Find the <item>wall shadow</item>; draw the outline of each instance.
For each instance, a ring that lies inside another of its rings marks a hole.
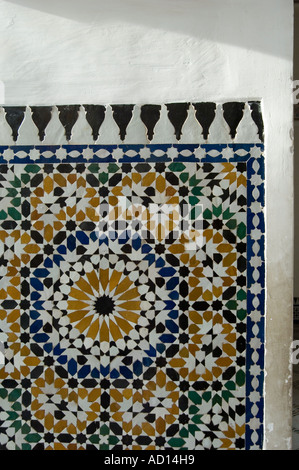
[[[150,28],[158,28],[164,31],[175,31],[196,38],[206,39],[219,43],[224,43],[277,56],[284,57],[286,48],[278,33],[285,19],[283,14],[286,10],[282,7],[288,2],[293,6],[293,0],[268,0],[261,2],[257,0],[232,0],[224,2],[220,0],[211,0],[205,1],[191,0],[108,0],[55,0],[49,2],[37,0],[4,0],[11,3],[82,23],[95,24],[103,24],[109,22],[123,22],[138,25],[144,25]],[[255,5],[257,13],[252,21],[252,9]],[[281,19],[277,13],[277,8],[282,10]],[[212,25],[210,19],[215,18]],[[238,18],[237,23],[233,18]]]

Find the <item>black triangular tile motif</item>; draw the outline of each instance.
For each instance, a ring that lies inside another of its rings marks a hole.
[[[92,133],[94,141],[98,139],[100,128],[105,118],[105,114],[106,110],[105,106],[101,105],[83,105],[85,109],[86,113],[86,119],[92,129]]]
[[[52,115],[52,107],[50,106],[33,106],[31,107],[32,115],[32,119],[37,128],[38,128],[40,141],[43,141],[45,137],[45,130],[51,119]]]
[[[57,106],[59,113],[59,117],[60,121],[65,129],[65,131],[66,137],[68,141],[71,139],[71,135],[72,129],[78,118],[78,115],[80,107],[79,105],[61,105]]]
[[[211,125],[214,120],[216,111],[216,104],[212,102],[202,102],[198,103],[194,103],[193,105],[195,109],[195,112],[196,118],[199,122],[203,130],[203,133],[204,139],[208,139],[209,131],[209,129]]]
[[[244,107],[245,107],[245,103],[239,102],[228,102],[223,104],[223,115],[225,120],[229,126],[230,128],[230,134],[233,139],[235,138],[237,128],[240,122],[243,117]]]
[[[262,143],[264,140],[264,126],[261,109],[261,103],[259,102],[255,102],[251,101],[253,102],[248,102],[249,105],[251,110],[251,115],[253,120],[257,126],[258,130],[259,137]]]
[[[146,127],[147,129],[147,135],[150,142],[153,138],[154,133],[154,129],[156,125],[160,118],[161,105],[152,105],[148,104],[150,105],[145,105],[141,106],[141,112],[140,116],[142,121]]]
[[[132,118],[132,116],[134,105],[112,105],[113,117],[120,130],[120,136],[121,140],[124,140],[126,135],[126,130],[128,125]]]
[[[168,110],[168,116],[170,121],[174,127],[175,129],[175,134],[178,141],[181,137],[181,133],[183,125],[186,120],[188,115],[188,111],[190,104],[191,103],[169,103],[171,104],[166,104],[166,106]]]
[[[11,128],[12,129],[12,133],[13,139],[15,142],[17,141],[19,128],[23,121],[26,109],[26,107],[24,106],[17,107],[11,106],[8,107],[4,106],[5,112],[5,117],[7,122]]]
[[[236,135],[238,126],[244,116],[245,102],[227,102],[222,105],[223,116],[216,115],[217,104],[214,102],[203,102],[191,103],[195,111],[195,120],[201,125],[203,138],[208,142],[211,123],[219,125],[222,118],[226,121],[230,129],[229,133],[233,141]],[[153,139],[156,125],[161,118],[172,124],[177,141],[181,139],[183,126],[186,121],[190,104],[186,102],[180,103],[165,103],[166,116],[161,116],[162,105],[149,104],[140,106],[140,115],[135,117],[141,120],[145,126],[149,143]],[[102,105],[82,104],[83,117],[90,126],[94,142],[98,139],[101,129],[106,117],[106,106]],[[32,121],[37,128],[40,142],[44,141],[47,127],[53,117],[53,106],[28,106],[29,111]],[[118,127],[121,140],[125,140],[128,125],[132,119],[135,104],[116,104],[111,106],[113,118]],[[57,105],[59,119],[64,128],[66,137],[69,142],[72,137],[73,127],[79,116],[80,105]],[[20,127],[25,117],[27,106],[3,106],[6,120],[12,130],[12,138],[17,142]],[[264,128],[259,101],[249,101],[252,121],[257,125],[259,137],[262,143],[264,136]],[[84,142],[84,137],[80,136]]]

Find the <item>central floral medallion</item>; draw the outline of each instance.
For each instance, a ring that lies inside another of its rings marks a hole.
[[[136,340],[136,331],[134,331],[137,325],[146,326],[146,320],[141,314],[141,307],[142,301],[138,286],[134,282],[134,276],[119,267],[112,268],[108,266],[89,270],[77,278],[69,290],[67,304],[68,319],[78,333],[73,333],[74,336],[84,335],[84,345],[89,348],[97,341],[102,352],[125,350],[130,340]]]

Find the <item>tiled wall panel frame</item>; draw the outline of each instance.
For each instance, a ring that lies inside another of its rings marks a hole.
[[[1,108],[2,144],[0,148],[1,246],[0,316],[4,363],[0,371],[1,384],[0,443],[2,449],[50,449],[141,450],[261,449],[263,440],[264,333],[265,297],[265,252],[263,128],[259,102],[219,104],[211,103],[182,103],[163,106],[149,105],[143,107],[123,106],[106,107],[85,106]],[[166,231],[159,225],[153,209],[161,210],[171,204],[185,220],[183,233],[174,228],[174,218]],[[118,206],[121,197],[128,202],[120,229],[103,211]],[[146,223],[132,224],[132,205],[148,209]],[[198,223],[199,237],[194,245],[190,245],[185,228]]]

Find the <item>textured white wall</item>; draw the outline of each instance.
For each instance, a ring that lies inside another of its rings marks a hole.
[[[37,0],[0,1],[1,12],[0,27],[0,78],[3,82],[1,104],[16,104],[135,103],[153,103],[197,100],[262,99],[265,124],[266,141],[267,293],[266,415],[266,431],[265,448],[290,449],[291,423],[291,368],[289,364],[289,349],[292,336],[293,228],[292,87],[293,0],[163,0],[86,0],[53,0],[49,2]]]

